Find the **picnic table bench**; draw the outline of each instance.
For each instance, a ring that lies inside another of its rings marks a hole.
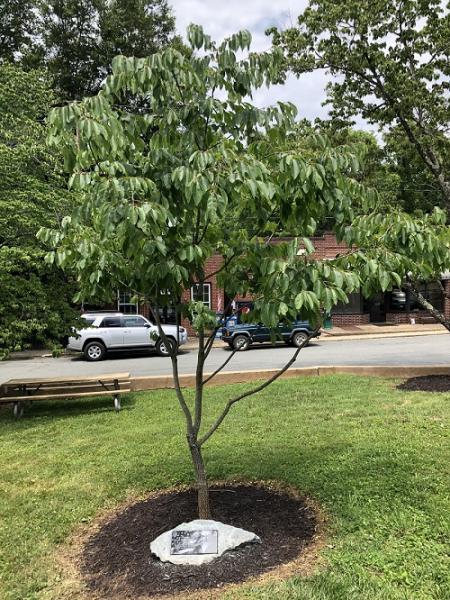
[[[97,396],[113,396],[115,410],[119,411],[121,407],[120,400],[120,395],[131,391],[129,373],[115,373],[109,374],[80,377],[61,377],[41,379],[37,378],[13,379],[3,383],[0,390],[0,404],[13,403],[13,413],[16,418],[23,417],[25,403],[42,400],[72,399]]]

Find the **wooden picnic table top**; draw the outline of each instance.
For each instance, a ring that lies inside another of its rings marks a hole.
[[[3,386],[16,385],[21,385],[53,383],[75,383],[83,381],[90,381],[94,382],[101,381],[105,381],[124,380],[129,379],[130,374],[122,372],[123,373],[116,373],[95,375],[89,376],[67,377],[39,378],[34,378],[12,379],[2,383]]]

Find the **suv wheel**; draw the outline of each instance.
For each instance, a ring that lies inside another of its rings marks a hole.
[[[104,359],[106,355],[106,349],[104,345],[100,342],[96,341],[92,341],[87,343],[84,348],[84,355],[87,361],[99,361]]]
[[[170,356],[170,352],[168,348],[166,346],[162,339],[159,339],[156,345],[156,352],[157,352],[159,356],[166,357]],[[172,349],[175,348],[175,340],[168,338],[169,341]]]
[[[250,345],[250,340],[248,336],[242,335],[237,335],[233,340],[233,349],[237,351],[244,351],[248,349]]]
[[[297,347],[297,348],[301,346],[308,338],[307,334],[303,332],[298,332],[293,335],[292,340],[293,345]],[[307,345],[309,344],[304,344]]]

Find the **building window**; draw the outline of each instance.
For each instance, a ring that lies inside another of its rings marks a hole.
[[[192,301],[198,302],[202,302],[205,306],[211,309],[211,283],[205,283],[203,284],[196,284],[192,286],[191,291],[191,297]]]
[[[127,314],[138,314],[138,302],[132,302],[133,294],[128,292],[118,291],[118,311]]]

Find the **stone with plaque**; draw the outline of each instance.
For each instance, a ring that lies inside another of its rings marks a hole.
[[[167,561],[176,564],[184,564],[199,565],[207,563],[222,555],[224,552],[232,550],[243,544],[261,541],[256,534],[212,520],[202,520],[198,519],[190,522],[181,524],[175,528],[162,534],[150,544],[151,552],[162,561]]]
[[[218,554],[218,530],[200,530],[180,530],[172,531],[171,542],[171,555],[192,554]]]

